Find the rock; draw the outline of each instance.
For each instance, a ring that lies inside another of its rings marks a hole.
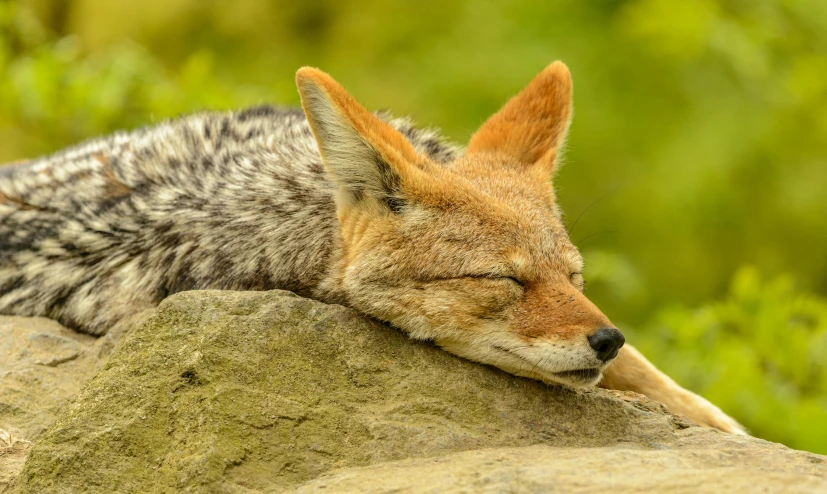
[[[40,432],[53,422],[59,409],[78,393],[81,387],[93,374],[97,361],[89,355],[95,342],[94,338],[77,334],[48,319],[40,318],[2,317],[0,321],[0,492],[5,492],[13,477],[19,472],[30,449],[30,441],[36,438]]]
[[[91,376],[97,366],[97,357],[91,354],[96,339],[75,333],[48,319],[40,318],[2,317],[0,321],[0,404],[0,427],[13,436],[33,439],[47,426],[53,422],[56,412],[70,399],[76,395],[80,388]]]
[[[0,493],[6,493],[11,487],[12,483],[23,467],[31,446],[30,442],[13,436],[5,430],[0,429]]]
[[[814,455],[803,453],[797,455],[771,443],[762,444],[738,438],[697,438],[694,430],[675,449],[653,450],[622,446],[591,448],[559,448],[542,445],[513,448],[493,448],[457,453],[430,458],[420,458],[340,470],[329,473],[296,489],[295,493],[386,492],[443,493],[448,492],[484,493],[521,492],[613,493],[666,492],[672,493],[771,492],[791,492],[814,493],[827,491],[822,463],[812,463]]]
[[[41,432],[53,422],[59,410],[74,397],[111,354],[114,347],[126,331],[146,313],[116,326],[106,337],[98,339],[72,331],[49,319],[0,316],[0,493],[5,490],[14,476],[19,472],[30,449],[30,441],[35,441]]]
[[[574,391],[520,378],[455,357],[429,344],[409,340],[404,334],[343,307],[326,305],[285,292],[183,292],[166,300],[144,324],[129,333],[106,364],[37,440],[14,487],[20,492],[250,492],[299,490],[362,490],[363,486],[377,490],[391,489],[510,490],[511,483],[529,490],[546,490],[548,486],[574,491],[609,485],[615,476],[621,485],[650,485],[699,486],[705,470],[724,487],[748,480],[811,490],[812,482],[826,480],[824,457],[792,450],[749,437],[736,437],[700,428],[639,395],[599,390]],[[550,483],[559,477],[569,484]]]
[[[0,317],[0,493],[8,491],[14,477],[21,471],[33,441],[49,425],[53,422],[58,411],[76,394],[97,368],[97,359],[91,355],[95,340],[91,337],[80,335],[63,327],[56,322],[43,318]]]

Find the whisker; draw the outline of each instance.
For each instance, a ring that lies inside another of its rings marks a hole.
[[[620,233],[620,231],[612,230],[609,230],[605,231],[601,231],[587,236],[573,243],[579,247],[582,242],[597,235],[608,233],[612,234],[616,234]]]
[[[544,362],[550,358],[550,356],[546,356],[546,357],[539,359],[532,368],[530,372],[532,375],[538,367],[541,367],[541,364],[546,363]]]
[[[595,205],[609,195],[609,193],[605,193],[600,197],[596,200],[590,204],[579,214],[574,223],[568,231],[567,234],[570,236],[577,224],[582,217],[591,207]]]
[[[528,348],[533,348],[533,345],[524,345],[520,346],[517,346],[508,348],[508,350],[516,350]]]

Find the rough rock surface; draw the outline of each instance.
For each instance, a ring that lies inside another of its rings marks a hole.
[[[698,493],[789,492],[816,493],[827,491],[823,470],[812,464],[813,458],[806,453],[791,454],[770,443],[758,443],[737,437],[723,438],[698,437],[695,429],[674,445],[675,450],[644,449],[630,445],[593,448],[559,448],[541,445],[518,448],[498,448],[474,450],[431,458],[420,458],[334,471],[304,485],[293,491],[299,493],[365,492],[372,493],[407,492],[428,493],[462,492],[466,493],[547,492],[588,493],[602,492],[621,493],[660,492],[693,494]]]
[[[5,493],[10,489],[14,480],[22,469],[25,461],[31,448],[31,442],[13,436],[4,430],[0,428],[0,493]]]
[[[74,396],[93,373],[98,363],[98,358],[94,350],[95,339],[66,329],[56,322],[43,318],[1,317],[0,322],[0,406],[0,427],[14,437],[33,439],[47,426],[52,423],[58,410]]]
[[[82,385],[91,377],[97,366],[98,360],[94,338],[77,334],[48,319],[40,318],[0,317],[0,492],[5,491],[13,477],[19,472],[30,449],[31,443],[45,428],[53,422],[59,409],[78,393]]]
[[[511,491],[513,487],[528,490],[586,490],[589,486],[632,485],[636,478],[640,486],[703,486],[703,482],[788,488],[809,492],[827,477],[825,458],[751,438],[736,437],[697,427],[638,395],[601,391],[578,392],[518,378],[452,356],[428,344],[413,342],[397,330],[366,319],[351,310],[304,299],[285,292],[186,292],[171,297],[141,326],[130,332],[103,368],[60,413],[55,423],[38,436],[14,488],[21,492],[241,492],[302,490],[422,490]]]
[[[98,339],[72,331],[49,319],[0,316],[0,493],[4,492],[22,467],[31,445],[45,428],[53,423],[59,410],[73,398],[108,358],[125,332],[147,314],[142,314],[117,326],[105,337]]]

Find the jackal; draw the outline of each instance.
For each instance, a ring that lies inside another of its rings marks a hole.
[[[651,365],[583,294],[583,259],[567,236],[551,183],[572,115],[570,72],[558,61],[547,67],[474,134],[466,149],[447,143],[434,131],[417,129],[408,121],[368,112],[328,75],[314,68],[300,68],[296,77],[304,111],[261,107],[228,114],[204,113],[92,141],[29,163],[0,169],[0,314],[49,317],[80,331],[100,335],[124,316],[156,305],[171,293],[196,289],[262,290],[284,289],[325,302],[346,305],[405,330],[412,338],[432,340],[449,352],[523,376],[575,387],[598,385],[643,393],[701,424],[734,433],[744,433],[738,424],[711,403],[684,389]]]

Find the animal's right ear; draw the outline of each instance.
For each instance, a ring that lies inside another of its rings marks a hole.
[[[337,202],[340,207],[373,199],[394,213],[398,213],[406,200],[402,192],[405,182],[415,179],[421,173],[416,164],[423,159],[401,133],[356,102],[340,85],[327,74],[317,69],[304,67],[297,72],[296,80],[304,111],[316,140],[328,173],[338,188]]]

